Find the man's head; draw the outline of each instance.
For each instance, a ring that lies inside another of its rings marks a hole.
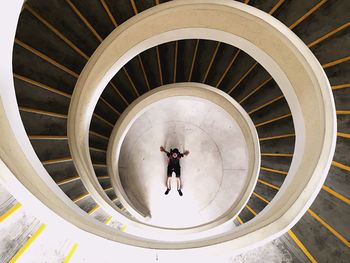
[[[173,158],[177,158],[179,154],[179,150],[176,148],[175,149],[171,149],[171,155]]]

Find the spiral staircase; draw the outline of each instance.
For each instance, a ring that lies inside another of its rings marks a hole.
[[[265,209],[278,193],[289,171],[295,151],[296,135],[292,113],[285,97],[278,84],[264,67],[243,50],[223,42],[201,39],[187,39],[169,42],[147,49],[126,63],[110,81],[99,98],[93,113],[89,129],[89,149],[93,168],[99,184],[118,213],[129,222],[139,222],[121,200],[112,184],[107,165],[108,143],[114,127],[126,108],[144,94],[158,87],[168,84],[189,82],[204,83],[225,92],[240,104],[249,115],[258,132],[261,155],[261,166],[256,185],[247,203],[233,222],[238,226],[246,224]],[[86,187],[74,163],[68,140],[67,120],[72,95],[81,72],[95,51],[113,30],[131,18],[146,10],[168,1],[138,0],[94,0],[90,1],[68,0],[27,0],[23,5],[19,18],[13,48],[13,78],[18,108],[28,139],[46,171],[67,197],[87,215],[115,229],[121,233],[128,232],[128,225],[115,218],[100,206]],[[270,0],[262,1],[246,0],[241,2],[261,10],[276,18],[296,34],[314,54],[324,69],[332,88],[337,117],[337,138],[335,154],[326,180],[312,205],[298,222],[286,233],[271,243],[241,255],[231,258],[232,262],[284,261],[289,262],[347,262],[350,254],[349,206],[350,138],[349,86],[350,2],[339,0],[319,0],[301,1]],[[90,260],[73,236],[58,238],[55,247],[44,247],[45,241],[53,238],[50,222],[43,222],[23,206],[6,189],[1,189],[0,228],[2,232],[0,262],[61,262]],[[272,245],[282,256],[275,258],[265,250]],[[162,261],[158,253],[153,262]],[[19,224],[19,233],[13,234]]]

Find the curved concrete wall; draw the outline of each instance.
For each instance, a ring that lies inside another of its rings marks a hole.
[[[151,212],[151,223],[175,228],[181,228],[201,224],[213,220],[230,208],[240,195],[248,176],[247,172],[248,158],[245,141],[239,126],[234,119],[220,107],[208,101],[192,97],[179,96],[167,99],[151,105],[147,111],[137,118],[128,131],[121,147],[119,161],[119,173],[122,185],[132,203],[139,204],[139,210],[145,208]],[[181,153],[188,149],[191,153],[180,160],[183,197],[179,198],[176,184],[171,186],[172,190],[166,198],[163,194],[166,188],[166,174],[167,156],[159,151],[159,145],[163,145],[169,152],[169,148],[179,148]]]
[[[277,197],[270,204],[265,211],[230,237],[222,237],[221,241],[227,241],[240,233],[251,232],[250,240],[261,239],[268,231],[270,239],[284,232],[297,222],[317,195],[327,174],[334,151],[335,143],[336,122],[334,106],[328,81],[319,63],[305,45],[290,31],[283,25],[271,17],[255,9],[237,3],[219,1],[214,4],[208,1],[175,1],[149,10],[122,25],[108,37],[96,52],[84,70],[74,92],[70,110],[69,131],[72,152],[78,166],[90,158],[86,149],[88,125],[97,99],[112,76],[130,59],[141,51],[153,46],[172,40],[197,37],[217,40],[237,46],[249,54],[268,70],[282,89],[291,109],[296,129],[296,141],[295,154],[288,176]],[[253,232],[263,228],[267,231],[263,236]],[[311,121],[306,121],[303,116],[319,116]],[[166,24],[154,23],[155,20],[167,20]],[[227,27],[227,21],[231,21],[233,26]],[[314,97],[313,101],[304,98]]]
[[[296,185],[288,184],[289,188],[284,194],[288,194],[289,199],[284,204],[286,208],[291,207],[287,214],[286,210],[276,205],[273,210],[270,206],[268,211],[274,213],[276,222],[280,219],[278,226],[281,233],[295,221],[289,221],[290,223],[286,224],[281,221],[293,218],[297,220],[313,199],[321,185],[325,175],[325,171],[329,168],[330,159],[334,149],[334,134],[335,130],[334,125],[334,106],[330,97],[329,86],[318,63],[302,43],[294,36],[270,17],[266,17],[261,13],[257,12],[259,17],[278,26],[270,27],[258,18],[252,18],[251,22],[256,24],[251,27],[255,33],[257,29],[261,29],[260,39],[251,39],[252,42],[264,43],[265,38],[266,43],[276,39],[274,47],[268,46],[261,47],[266,53],[270,54],[273,58],[283,69],[280,75],[276,73],[272,74],[280,84],[285,72],[289,78],[294,88],[298,90],[300,97],[294,95],[304,104],[308,103],[309,107],[302,108],[305,116],[316,116],[323,115],[314,123],[304,123],[306,131],[305,139],[302,135],[299,140],[307,139],[308,143],[305,148],[304,154],[310,157],[310,159],[301,164],[305,167],[307,161],[309,168],[305,168],[303,173],[298,174],[299,183],[303,183],[307,188],[301,195],[302,190],[300,184]],[[18,115],[10,116],[8,107],[7,110],[2,109],[1,127],[4,127],[4,140],[2,146],[2,158],[4,157],[8,166],[14,171],[17,177],[21,177],[21,173],[27,172],[27,179],[21,178],[24,185],[38,196],[46,204],[52,209],[57,212],[61,210],[61,215],[69,221],[74,223],[87,230],[104,235],[119,241],[130,242],[135,245],[148,246],[143,241],[117,238],[100,228],[101,231],[95,231],[93,224],[89,224],[85,218],[77,213],[72,213],[69,207],[63,202],[53,202],[52,196],[60,196],[57,192],[49,190],[44,195],[42,190],[45,189],[50,182],[38,180],[38,176],[40,168],[30,165],[30,158],[24,154],[23,144],[19,143],[15,145],[10,145],[5,141],[18,142],[22,139],[15,137],[13,131],[13,123],[19,120]],[[232,6],[229,2],[219,1],[223,5],[211,14],[209,10],[203,19],[203,25],[213,21],[207,18],[217,17],[220,8],[225,9],[225,6]],[[250,235],[245,238],[239,238],[241,242],[233,242],[237,248],[248,246],[249,240],[261,240],[265,238],[259,235],[254,239],[254,235]],[[245,24],[247,20],[243,18],[248,14],[239,12],[237,25]],[[188,19],[199,18],[196,16],[192,16],[182,11],[184,18],[177,21],[184,22],[188,22]],[[299,132],[304,129],[300,123],[304,120],[301,115],[295,117],[300,128]],[[231,235],[230,238],[234,238],[248,233],[246,226],[246,232],[242,230],[238,235]],[[307,98],[314,97],[315,101],[307,101],[303,100],[301,95]],[[293,39],[293,44],[287,41],[283,36],[287,34],[289,38]],[[7,80],[13,78],[9,74],[8,67],[5,72]],[[266,63],[261,63],[269,69],[268,65],[274,65],[273,60],[267,60],[272,64]],[[227,238],[219,238],[213,243],[227,241]],[[118,29],[116,35],[125,30],[125,26]],[[159,244],[159,247],[169,248],[169,245]],[[261,222],[260,227],[266,226],[267,222]],[[183,244],[194,248],[196,244]],[[161,15],[168,17],[169,13],[161,13]],[[208,31],[202,31],[198,30],[201,34],[208,33]],[[281,47],[276,51],[272,50],[277,46]],[[291,88],[287,81],[285,88]],[[211,5],[209,9],[214,9],[216,5]],[[134,19],[127,24],[133,23],[138,20]],[[170,4],[175,5],[182,2],[180,1]],[[276,32],[277,27],[283,34]],[[170,7],[170,5],[164,5],[164,9]],[[249,29],[249,25],[240,28]],[[261,57],[256,57],[258,61],[262,61]],[[13,162],[21,158],[20,162],[15,163]],[[80,220],[73,220],[75,215]],[[220,19],[226,20],[224,14]],[[129,43],[133,41],[130,39],[124,43]],[[36,185],[31,184],[29,181],[36,182]],[[276,35],[283,37],[275,39]],[[13,86],[10,80],[9,88]],[[307,202],[303,202],[302,198],[308,200]],[[156,28],[148,27],[149,29],[156,30]],[[12,151],[12,155],[10,155],[12,148],[17,151]],[[320,165],[317,161],[318,160],[324,164]],[[238,9],[239,4],[233,6]],[[266,228],[268,232],[274,230]],[[12,123],[8,126],[10,118]],[[205,9],[202,5],[201,12]],[[227,14],[233,10],[227,10]],[[234,16],[230,17],[234,22]],[[278,50],[282,54],[276,54]],[[305,91],[305,87],[311,88]],[[175,245],[173,248],[181,248]],[[251,47],[248,41],[247,46]],[[91,65],[96,61],[92,60]],[[29,145],[22,140],[22,143]],[[271,29],[266,31],[266,27]],[[286,61],[291,64],[286,65]],[[310,166],[310,162],[315,164]],[[70,212],[64,210],[68,208]],[[84,143],[77,146],[83,146]],[[259,219],[257,217],[254,223]],[[251,226],[255,227],[252,222]],[[169,22],[173,21],[169,18]],[[225,42],[229,42],[226,38]],[[284,218],[280,218],[283,214]],[[96,79],[97,83],[100,81]],[[88,129],[81,129],[84,131]]]
[[[203,84],[193,83],[180,83],[162,86],[149,92],[140,97],[131,104],[118,120],[111,135],[107,153],[107,161],[108,171],[111,177],[114,188],[119,195],[120,199],[125,207],[129,207],[130,203],[121,184],[118,169],[119,154],[122,143],[127,133],[131,126],[139,116],[148,110],[154,103],[158,103],[167,98],[172,98],[180,96],[190,96],[207,100],[219,106],[227,112],[237,123],[243,135],[247,150],[247,157],[249,161],[247,164],[247,179],[244,184],[237,199],[225,213],[208,223],[195,227],[188,228],[189,232],[201,231],[227,222],[236,216],[242,210],[253,190],[255,186],[259,170],[260,162],[260,155],[257,132],[253,124],[248,115],[238,103],[225,93],[209,86]],[[179,228],[176,228],[176,234],[180,233]]]

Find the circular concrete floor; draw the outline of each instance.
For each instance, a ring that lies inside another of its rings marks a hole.
[[[220,107],[206,100],[189,97],[176,97],[163,100],[154,104],[133,123],[122,144],[119,161],[119,171],[122,184],[128,197],[135,207],[143,211],[148,211],[151,216],[148,223],[156,226],[174,228],[187,228],[207,223],[215,219],[227,211],[239,197],[247,179],[247,173],[248,159],[246,145],[243,135],[237,123]],[[181,198],[176,190],[175,173],[172,178],[172,189],[168,195],[164,195],[166,188],[166,176],[167,156],[158,149],[162,145],[168,150],[176,147],[182,152],[189,150],[190,154],[180,160],[181,168],[182,190],[184,194]]]

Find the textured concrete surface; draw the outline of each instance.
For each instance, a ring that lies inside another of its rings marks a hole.
[[[252,250],[248,252],[244,253],[232,258],[229,262],[234,263],[278,263],[285,262],[283,263],[292,262],[296,262],[293,257],[293,256],[288,250],[288,249],[281,240],[277,239],[263,246]]]
[[[4,214],[14,205],[15,205],[16,201],[4,188],[0,185],[0,216]]]
[[[74,241],[70,239],[67,233],[62,234],[62,232],[53,225],[48,225],[44,230],[19,259],[17,263],[36,263],[40,262],[47,263],[60,263],[64,262],[66,257],[71,249],[74,243]]]
[[[161,226],[172,227],[188,227],[204,223],[214,219],[222,214],[236,201],[245,182],[247,175],[247,155],[244,137],[238,125],[223,109],[208,101],[196,99],[188,99],[182,98],[167,99],[158,103],[138,118],[129,131],[123,143],[120,156],[120,174],[122,183],[130,200],[138,206],[147,206],[152,216],[150,223]],[[177,147],[182,152],[189,149],[190,155],[180,160],[184,196],[180,197],[176,190],[176,180],[172,179],[172,189],[168,196],[164,196],[165,186],[167,161],[166,155],[158,150],[162,144],[167,150]]]
[[[0,246],[0,262],[8,262],[17,252],[21,248],[34,232],[38,229],[39,225],[39,220],[32,216],[27,214],[23,209],[19,209],[21,210],[17,211],[4,221],[0,225],[0,235],[1,239]]]
[[[25,210],[25,208],[21,207],[7,218],[0,224],[0,262],[8,262],[27,241],[34,234],[41,224],[41,222],[29,211]],[[67,233],[62,233],[61,229],[57,228],[54,224],[49,224],[33,243],[28,247],[22,255],[16,262],[22,263],[32,263],[43,262],[58,263],[63,262],[72,245],[72,241],[67,238]],[[10,209],[10,207],[6,206],[9,202],[13,203],[17,203],[17,201],[0,183],[0,215]]]

